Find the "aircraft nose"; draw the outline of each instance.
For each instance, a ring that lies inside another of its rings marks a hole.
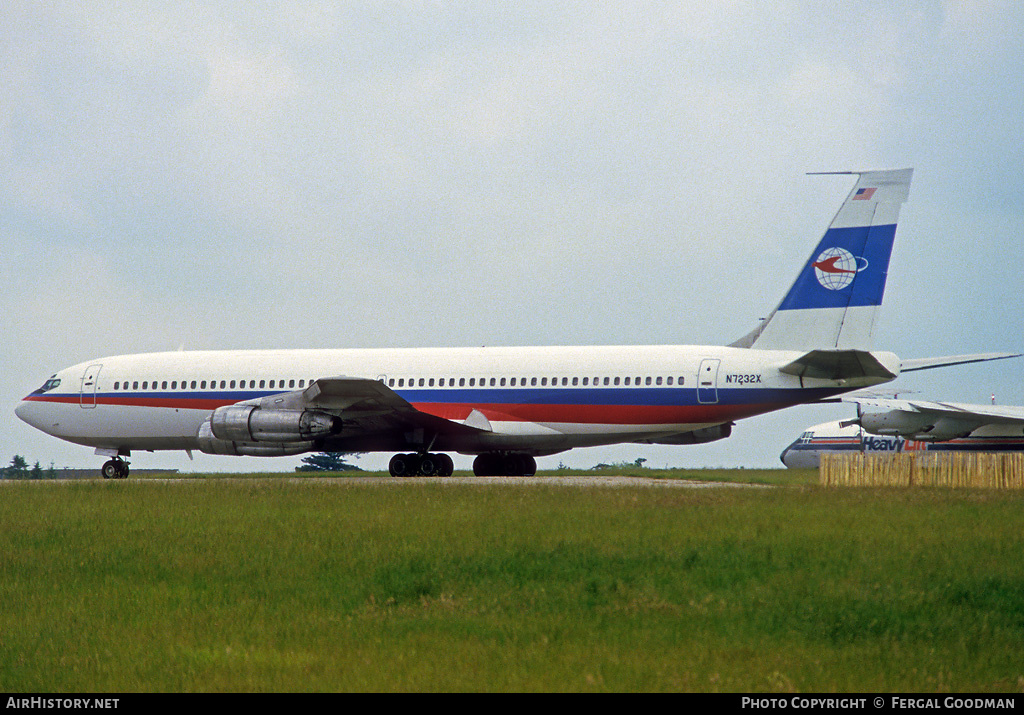
[[[15,407],[15,413],[19,419],[38,429],[42,429],[43,417],[39,404],[28,400],[23,400]]]

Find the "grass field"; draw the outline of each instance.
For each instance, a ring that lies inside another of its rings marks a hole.
[[[9,692],[276,691],[1021,691],[1024,676],[1024,494],[968,490],[828,489],[812,486],[765,489],[677,489],[427,484],[369,485],[349,481],[199,480],[3,484],[0,493],[0,689]]]

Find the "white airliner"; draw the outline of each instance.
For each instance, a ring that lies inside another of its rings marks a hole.
[[[102,470],[105,477],[126,477],[131,450],[180,450],[229,455],[278,456],[314,451],[351,452],[396,452],[389,465],[392,475],[450,474],[454,464],[445,451],[473,455],[476,474],[530,475],[536,471],[536,457],[576,448],[617,443],[698,444],[728,437],[736,420],[882,383],[911,366],[892,353],[870,351],[875,316],[882,299],[899,209],[907,198],[912,169],[850,173],[859,179],[780,305],[748,335],[728,346],[635,346],[175,352],[97,358],[59,371],[19,404],[16,415],[38,429],[68,441],[96,448],[96,453],[110,458]],[[953,364],[961,360],[939,358],[917,362],[917,368]]]
[[[863,452],[995,452],[1024,451],[1024,406],[1003,406],[875,398],[851,397],[842,400],[858,403],[858,418],[813,425],[783,451],[780,459],[788,468],[817,468],[822,453]]]

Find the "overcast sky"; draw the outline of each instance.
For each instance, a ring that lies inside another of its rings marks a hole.
[[[854,182],[850,176],[806,176],[806,172],[915,167],[914,183],[901,216],[876,346],[907,358],[1024,348],[1021,239],[1024,211],[1024,6],[1015,0],[872,2],[477,2],[417,1],[216,3],[140,2],[38,3],[9,0],[0,9],[0,464],[19,454],[48,466],[98,467],[103,459],[23,425],[13,414],[16,402],[60,368],[104,355],[174,349],[602,344],[725,344],[744,334],[778,302]],[[627,447],[581,450],[540,460],[540,467],[647,458],[653,466],[778,466],[778,453],[808,425],[850,415],[842,406],[812,406],[739,422],[730,440],[698,447]],[[906,375],[895,384],[931,399],[1024,404],[1021,360]],[[264,460],[138,453],[134,467],[292,470],[299,457]],[[385,465],[387,456],[362,458],[364,466]]]

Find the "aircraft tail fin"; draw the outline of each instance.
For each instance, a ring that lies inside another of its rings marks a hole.
[[[907,200],[913,169],[883,171],[835,172],[859,176],[858,180],[781,303],[756,329],[731,345],[735,347],[788,350],[848,349],[869,350],[876,316],[883,296],[900,207]]]

